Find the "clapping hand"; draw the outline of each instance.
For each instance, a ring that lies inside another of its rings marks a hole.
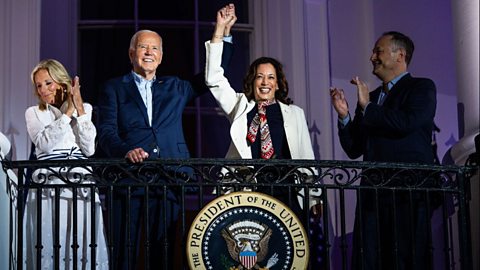
[[[348,103],[345,97],[343,89],[331,87],[330,90],[331,101],[334,108],[338,114],[339,118],[344,119],[348,114],[349,110]]]
[[[73,81],[72,82],[72,87],[71,87],[67,90],[68,98],[68,102],[67,115],[71,116],[76,109],[77,111],[78,116],[85,114],[85,112],[83,104],[83,100],[81,96],[80,90],[79,77],[75,76]]]
[[[71,94],[72,96],[73,103],[76,109],[79,116],[85,114],[83,103],[83,100],[81,96],[80,89],[79,77],[77,76],[76,75],[73,81]]]
[[[366,109],[365,108],[368,104],[370,102],[369,97],[369,89],[367,85],[364,81],[360,80],[358,76],[357,76],[353,78],[352,77],[351,83],[357,86],[357,90],[358,102],[362,109]]]

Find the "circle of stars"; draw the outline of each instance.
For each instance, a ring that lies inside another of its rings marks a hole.
[[[267,219],[275,226],[280,233],[284,240],[286,246],[285,261],[282,268],[286,270],[290,265],[293,258],[292,255],[292,245],[291,240],[287,231],[277,217],[273,216],[271,213],[264,211],[260,209],[252,208],[236,208],[225,212],[218,216],[210,225],[205,235],[203,243],[203,254],[204,262],[208,270],[212,270],[214,269],[209,257],[209,242],[215,229],[220,223],[234,215],[250,214],[254,214]],[[256,233],[255,228],[247,228],[243,229],[242,233]],[[252,248],[257,251],[257,241],[252,242]],[[213,251],[213,254],[218,254],[218,251]]]

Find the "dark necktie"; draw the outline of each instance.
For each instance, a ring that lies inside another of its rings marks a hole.
[[[383,83],[382,86],[382,91],[380,95],[380,98],[378,104],[381,105],[382,105],[387,97],[387,96],[389,92],[388,83]]]

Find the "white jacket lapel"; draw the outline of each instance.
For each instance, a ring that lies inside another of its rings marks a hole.
[[[285,104],[281,102],[279,102],[284,123],[284,128],[291,156],[293,157],[297,156],[298,152],[298,147],[295,146],[298,144],[298,132],[296,122],[295,114],[291,106]]]
[[[245,103],[241,102],[238,107],[231,124],[230,135],[232,139],[232,142],[235,146],[239,153],[238,153],[242,158],[247,159],[252,158],[250,148],[247,143],[247,124],[248,126],[247,119],[247,115],[252,109],[256,104],[253,100],[247,103],[244,97]]]

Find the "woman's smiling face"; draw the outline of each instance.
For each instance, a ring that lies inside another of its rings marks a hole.
[[[41,100],[47,104],[53,104],[55,103],[55,99],[57,92],[57,90],[61,91],[62,87],[53,80],[50,75],[46,69],[41,69],[36,72],[34,76],[35,86],[39,96]]]
[[[254,93],[256,101],[275,100],[275,93],[278,89],[278,85],[276,71],[273,65],[268,63],[258,65],[254,83],[255,89]]]

